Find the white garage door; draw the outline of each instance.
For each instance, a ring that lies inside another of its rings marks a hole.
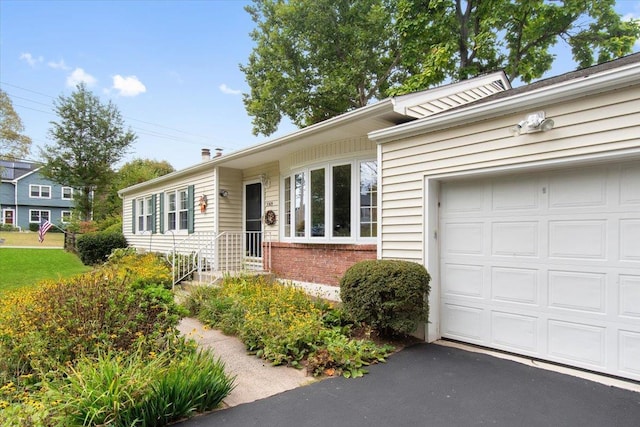
[[[440,216],[441,334],[445,337],[549,360],[640,381],[640,162],[631,163],[521,175],[505,175],[484,179],[444,182],[441,187]]]

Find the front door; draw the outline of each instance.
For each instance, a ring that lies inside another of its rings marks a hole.
[[[262,187],[261,183],[254,183],[245,185],[245,253],[248,258],[262,258],[262,238],[261,234],[262,230]]]
[[[5,209],[3,212],[3,223],[9,225],[14,225],[14,216],[15,214],[13,209]]]

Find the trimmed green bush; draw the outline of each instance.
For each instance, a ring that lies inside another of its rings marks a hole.
[[[77,240],[77,248],[79,257],[85,265],[96,265],[104,262],[114,249],[127,247],[127,242],[122,232],[95,232],[81,235]]]
[[[430,289],[429,285],[430,277],[424,266],[412,262],[396,260],[367,260],[355,264],[346,271],[340,282],[341,296],[344,310],[358,322],[364,322],[384,335],[401,334],[409,334],[414,332],[419,322],[425,322],[428,318],[428,303],[426,298]]]

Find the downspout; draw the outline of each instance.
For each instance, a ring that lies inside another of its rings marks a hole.
[[[14,204],[15,208],[14,217],[14,223],[13,225],[19,229],[21,231],[22,231],[20,225],[19,227],[18,214],[19,211],[18,206],[18,189],[17,180],[13,180],[12,182],[14,186]]]

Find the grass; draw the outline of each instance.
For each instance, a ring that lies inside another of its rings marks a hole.
[[[0,291],[0,295],[5,292],[15,290],[22,287],[33,286],[43,279],[54,279],[76,275],[91,270],[89,266],[84,266],[78,257],[61,249],[0,248]]]
[[[38,242],[38,232],[4,232],[0,232],[0,240],[4,239],[4,243],[0,244],[0,249],[4,246],[18,246],[41,247],[53,247],[62,248],[64,244],[64,233],[54,233],[50,232],[46,233],[44,241],[41,243]]]

